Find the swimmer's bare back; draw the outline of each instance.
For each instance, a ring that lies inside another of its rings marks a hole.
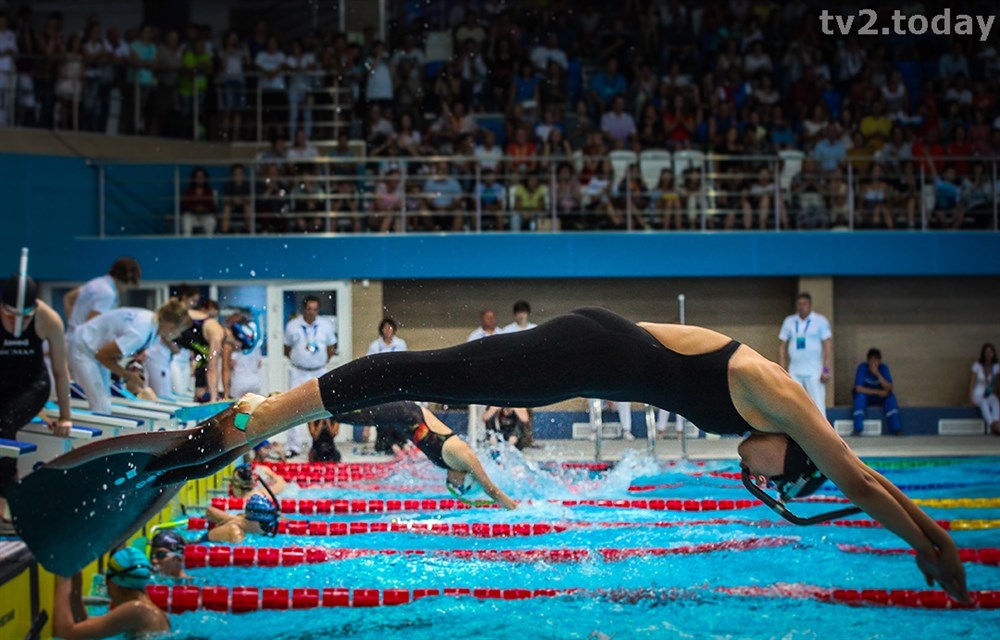
[[[783,424],[787,419],[800,423],[816,423],[817,418],[825,422],[825,417],[819,413],[800,385],[795,382],[780,365],[766,358],[747,345],[741,344],[729,360],[728,375],[730,394],[737,412],[753,427],[761,432],[788,433]],[[667,348],[682,355],[699,355],[719,350],[728,344],[733,339],[718,332],[697,326],[641,322],[637,325],[648,332]]]

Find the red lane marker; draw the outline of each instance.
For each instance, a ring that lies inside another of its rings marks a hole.
[[[635,603],[647,600],[697,600],[704,591],[697,589],[620,588],[587,590],[578,588],[551,589],[495,588],[393,589],[352,589],[323,587],[275,588],[208,586],[204,587],[184,586],[149,585],[146,590],[154,604],[169,612],[176,613],[201,609],[238,613],[266,609],[278,610],[326,607],[371,607],[401,605],[431,596],[472,597],[481,599],[517,600],[563,596],[588,597],[622,603]],[[853,606],[866,605],[934,609],[1000,609],[1000,591],[970,591],[972,603],[967,605],[954,602],[942,591],[889,590],[877,589],[852,590],[803,585],[778,585],[768,587],[719,587],[714,592],[743,597],[775,597],[814,600]]]
[[[584,521],[509,523],[457,523],[397,520],[389,522],[322,522],[282,520],[278,528],[278,534],[325,536],[338,536],[371,533],[398,532],[495,538],[501,537],[542,535],[583,528],[664,528],[739,524],[740,525],[766,528],[794,526],[784,521],[776,520],[756,520],[729,518],[714,518],[705,520],[592,522]],[[854,528],[881,528],[881,524],[872,520],[837,520],[820,523],[821,525]],[[188,520],[188,530],[204,530],[209,527],[206,519],[193,517]],[[951,527],[951,521],[939,520],[938,524],[948,531]]]
[[[319,513],[365,513],[391,511],[465,510],[472,508],[500,508],[496,504],[473,507],[454,499],[392,499],[388,500],[378,499],[331,500],[327,499],[285,499],[280,501],[281,512],[306,514]],[[696,499],[605,499],[585,500],[550,500],[546,502],[568,507],[579,506],[595,506],[599,507],[691,512],[736,510],[756,507],[762,504],[759,500],[741,499],[736,500]],[[244,498],[228,497],[216,497],[211,499],[211,506],[219,509],[243,510],[245,502]]]
[[[959,548],[958,552],[960,560],[964,562],[973,562],[993,566],[1000,566],[1000,548]],[[891,555],[904,554],[915,555],[915,551],[911,549],[884,549],[858,545],[841,544],[837,545],[841,551],[849,553],[860,553],[880,555]]]
[[[458,550],[329,548],[313,547],[302,548],[240,547],[189,545],[185,548],[185,568],[194,569],[209,566],[249,566],[270,567],[331,562],[376,556],[411,555],[441,557],[462,560],[520,563],[578,563],[600,557],[606,562],[622,561],[633,558],[699,554],[724,551],[742,551],[791,545],[799,541],[798,537],[764,537],[676,547],[625,548],[621,549],[601,548],[594,551],[570,548]]]

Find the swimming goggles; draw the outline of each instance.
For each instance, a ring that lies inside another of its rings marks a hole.
[[[13,316],[21,316],[25,317],[33,315],[36,311],[38,305],[33,305],[26,307],[19,311],[17,308],[3,303],[2,309],[5,314]]]
[[[748,469],[744,467],[742,471],[742,482],[749,492],[787,521],[800,526],[811,525],[848,516],[862,512],[860,508],[853,506],[808,517],[799,517],[790,511],[786,502],[792,499],[801,493],[805,487],[815,484],[822,476],[803,476],[793,481],[768,481],[768,486],[778,490],[781,498],[775,498],[755,483]]]

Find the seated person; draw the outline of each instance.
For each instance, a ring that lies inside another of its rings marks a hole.
[[[176,530],[159,530],[154,536],[150,544],[150,561],[154,571],[163,577],[186,580],[192,577],[184,571],[184,550],[187,543]]]
[[[312,438],[312,446],[309,452],[309,462],[341,462],[341,455],[335,444],[335,438],[339,432],[340,424],[328,418],[311,421],[307,424]]]
[[[148,384],[146,374],[146,370],[144,365],[141,361],[133,360],[126,365],[126,371],[134,373],[126,381],[126,389],[138,399],[152,401],[157,401],[158,397]]]
[[[253,456],[252,460],[247,460],[248,463],[254,461],[258,462],[273,461],[278,461],[285,462],[286,456],[283,447],[275,445],[268,440],[264,440],[258,444],[253,449]]]
[[[882,405],[891,434],[896,435],[902,435],[897,401],[893,392],[893,384],[888,366],[882,362],[881,352],[877,349],[873,348],[868,351],[867,361],[858,365],[855,379],[853,417],[854,425],[853,430],[854,436],[862,433],[866,407],[870,404]]]
[[[254,493],[246,502],[244,513],[236,515],[231,515],[224,511],[211,506],[207,508],[206,518],[218,524],[202,537],[201,542],[224,542],[233,544],[242,543],[245,539],[247,534],[274,536],[277,532],[278,524],[280,520],[280,509],[270,498]]]
[[[230,481],[230,492],[235,497],[245,497],[256,494],[267,497],[267,492],[258,482],[266,482],[270,491],[277,495],[285,491],[288,487],[288,482],[268,467],[260,466],[252,468],[244,463],[236,467]]]
[[[72,578],[56,576],[53,607],[53,636],[69,640],[80,638],[104,638],[126,634],[130,636],[170,631],[171,625],[168,616],[151,601],[145,590],[152,577],[152,568],[144,553],[134,548],[126,547],[115,552],[109,560],[106,575],[107,590],[111,601],[108,613],[101,616],[89,617],[83,604],[80,586],[80,574]]]
[[[526,435],[530,418],[527,409],[491,406],[484,411],[483,419],[492,442],[496,437],[521,450],[527,445]]]

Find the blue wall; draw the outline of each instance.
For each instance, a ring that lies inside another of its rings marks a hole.
[[[172,194],[172,171],[164,166],[111,165],[105,178],[117,185],[106,207],[108,239],[98,239],[98,171],[83,159],[9,154],[0,154],[0,185],[5,228],[0,237],[0,272],[14,269],[20,246],[32,248],[32,272],[38,279],[83,280],[105,271],[113,257],[132,254],[141,261],[146,279],[157,280],[331,279],[649,277],[832,276],[928,276],[1000,275],[1000,233],[828,232],[479,234],[336,237],[229,237],[182,239],[119,236],[157,233],[171,230]],[[186,182],[188,167],[183,168],[181,180]]]
[[[803,232],[685,233],[638,233],[488,234],[308,237],[304,236],[172,239],[81,239],[73,244],[79,266],[99,265],[102,269],[112,255],[130,254],[142,261],[145,277],[152,279],[329,279],[352,278],[391,279],[426,278],[709,277],[826,275],[837,276],[921,276],[1000,275],[1000,233],[913,233],[900,231],[855,233]]]

